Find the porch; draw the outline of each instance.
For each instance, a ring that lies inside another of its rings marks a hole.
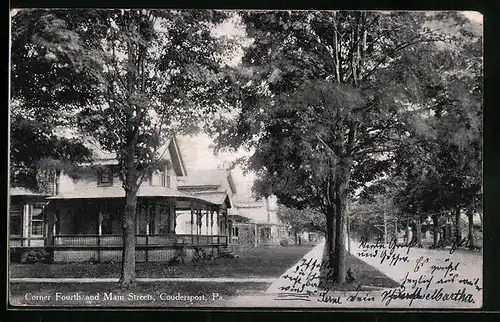
[[[40,214],[39,236],[10,236],[10,251],[25,253],[35,249],[42,249],[51,253],[54,262],[95,261],[121,261],[123,240],[121,224],[125,206],[125,199],[111,194],[107,188],[101,197],[94,193],[87,195],[79,191],[78,196],[70,195],[49,197]],[[227,230],[227,205],[224,200],[219,203],[173,191],[151,191],[143,189],[138,195],[136,215],[136,261],[168,261],[176,257],[189,259],[195,251],[201,250],[214,252],[228,245]],[[182,213],[190,215],[191,234],[176,234],[177,218]]]

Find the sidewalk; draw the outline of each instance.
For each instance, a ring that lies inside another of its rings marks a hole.
[[[374,249],[363,250],[357,242],[352,241],[350,250],[351,254],[398,282],[404,284],[404,288],[398,288],[367,291],[331,291],[326,294],[313,285],[308,285],[303,289],[298,288],[290,289],[296,280],[300,278],[299,286],[307,282],[309,276],[319,275],[319,267],[307,264],[316,261],[321,264],[325,242],[320,243],[315,247],[271,285],[265,293],[239,296],[223,303],[225,307],[261,307],[276,308],[280,307],[299,308],[308,308],[312,307],[321,308],[397,308],[401,309],[414,308],[428,309],[437,308],[480,308],[482,304],[482,285],[482,256],[478,254],[455,253],[450,254],[446,251],[411,248],[407,255],[408,248],[396,248],[389,257],[382,260],[380,256],[369,258],[360,255]],[[466,279],[477,285],[468,285],[461,283],[460,279]],[[469,296],[450,295],[462,291]],[[460,301],[456,298],[473,299],[473,302]],[[447,268],[452,262],[452,269]],[[399,255],[400,261],[395,262]],[[386,246],[387,252],[391,250]],[[455,276],[454,281],[449,280]],[[379,250],[379,256],[383,251]]]
[[[274,294],[283,293],[285,288],[290,285],[291,280],[290,279],[297,275],[297,271],[300,271],[307,275],[319,277],[320,273],[320,265],[323,259],[323,255],[325,243],[323,241],[317,245],[310,251],[300,260],[281,275],[268,289],[266,293],[270,294]],[[313,286],[308,286],[301,290],[296,293],[303,294],[307,294],[307,292],[314,292],[317,288]],[[317,278],[314,278],[315,282],[317,282]],[[314,262],[318,264],[313,266]],[[307,263],[311,263],[306,267]]]

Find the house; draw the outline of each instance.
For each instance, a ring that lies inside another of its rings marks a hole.
[[[232,212],[232,201],[236,193],[236,187],[230,170],[189,170],[189,176],[178,177],[178,190],[189,194],[212,202],[216,204],[223,205],[228,209],[228,215]],[[178,212],[176,234],[189,234],[198,230],[203,234],[219,233],[212,229],[217,229],[217,225],[214,227],[207,225],[196,226],[193,221],[189,212],[183,211]],[[228,225],[228,234],[230,234],[230,228]],[[229,224],[227,221],[223,224]]]
[[[232,234],[231,245],[251,245],[257,247],[261,246],[266,247],[278,246],[284,242],[288,243],[293,240],[291,233],[287,224],[282,224],[277,215],[277,209],[275,197],[271,197],[258,200],[251,198],[235,202],[234,206],[238,214],[237,216],[229,216],[233,219],[231,223]]]
[[[232,207],[228,210],[228,241],[229,245],[234,246],[253,247],[279,245],[282,240],[289,237],[288,230],[288,226],[281,223],[277,217],[276,212],[276,207],[270,206],[273,201],[268,199],[256,200],[251,198],[247,195],[238,194],[237,186],[239,182],[235,182],[232,172],[229,170],[212,169],[214,170],[201,170],[189,171],[189,175],[184,177],[179,178],[178,187],[180,191],[211,199],[215,202],[222,203],[222,198],[226,197],[225,202]],[[195,232],[198,227],[193,227],[188,213],[179,214],[176,233],[190,233],[193,228]]]
[[[10,195],[10,252],[22,255],[33,249],[42,248],[51,254],[54,262],[92,261],[121,261],[122,241],[121,218],[124,212],[125,202],[125,194],[119,175],[118,162],[114,154],[97,153],[92,163],[79,166],[75,174],[58,173],[49,185],[51,189],[45,194],[35,193],[21,189],[12,188]],[[197,250],[216,251],[228,246],[228,211],[231,207],[228,196],[223,193],[211,194],[192,194],[178,189],[178,182],[188,175],[175,138],[170,142],[163,156],[166,166],[154,172],[142,184],[137,193],[136,261],[167,261],[180,256],[190,259]],[[189,213],[191,223],[197,227],[196,232],[177,233],[177,216]]]

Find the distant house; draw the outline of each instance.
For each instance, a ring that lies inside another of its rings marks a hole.
[[[121,261],[122,241],[121,218],[124,212],[125,194],[119,175],[118,162],[113,154],[102,153],[97,155],[91,164],[81,165],[78,175],[72,176],[62,172],[57,175],[49,192],[45,194],[37,193],[18,188],[10,188],[10,243],[11,253],[22,254],[36,248],[43,248],[52,253],[54,262],[83,261]],[[189,193],[178,189],[178,182],[188,175],[183,163],[175,137],[170,143],[163,157],[167,162],[165,168],[154,172],[141,186],[137,194],[136,253],[136,261],[160,261],[169,260],[178,255],[179,246],[186,250],[185,255],[191,257],[196,247],[212,250],[228,246],[228,209],[232,207],[228,197],[224,192],[203,194]],[[177,216],[186,212],[190,213],[192,223],[199,228],[194,231],[177,233]]]
[[[232,207],[232,200],[237,191],[230,171],[224,170],[194,170],[189,172],[188,176],[178,177],[178,190],[225,207],[230,214]],[[208,234],[217,233],[218,227],[228,226],[228,236],[230,236],[230,229],[228,221],[228,217],[218,219],[225,221],[215,225],[210,222],[204,225],[199,221],[197,226],[196,217],[191,215],[190,211],[180,211],[177,215],[177,221],[176,234],[191,234],[198,231],[202,234]]]
[[[324,237],[324,234],[316,232],[302,232],[304,233],[300,234],[300,244],[305,245],[316,244],[321,241]]]
[[[231,243],[234,245],[251,245],[257,247],[262,246],[266,247],[273,246],[279,246],[285,239],[288,244],[293,238],[288,225],[282,223],[277,216],[277,208],[275,200],[271,197],[258,200],[250,199],[235,202],[234,206],[237,212],[237,216],[230,215],[229,218],[232,219],[232,234]]]
[[[228,244],[234,246],[256,247],[263,246],[278,246],[283,239],[290,239],[290,234],[287,225],[281,223],[276,214],[276,207],[271,204],[275,201],[268,199],[257,200],[237,194],[237,182],[235,182],[231,170],[198,170],[196,171],[190,171],[188,176],[179,178],[178,185],[178,189],[181,191],[213,200],[222,204],[223,198],[227,198],[224,202],[231,207],[228,212]],[[187,234],[192,231],[195,232],[198,228],[192,223],[189,212],[179,213],[178,220],[177,233]]]

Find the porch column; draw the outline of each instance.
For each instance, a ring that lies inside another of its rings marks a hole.
[[[150,216],[151,206],[149,205],[145,207],[145,214],[144,218],[146,222],[146,235],[149,235],[150,233],[150,221],[149,223]]]
[[[221,209],[217,208],[216,213],[216,218],[217,222],[216,220],[217,226],[217,235],[220,235],[220,210]]]
[[[54,223],[55,221],[55,213],[52,208],[48,204],[45,209],[46,209],[47,221],[47,234],[46,245],[53,245],[53,238],[55,227]]]
[[[207,204],[206,209],[206,214],[205,212],[206,218],[206,235],[208,235],[209,221],[209,208]]]
[[[212,208],[210,211],[210,235],[213,235],[213,212],[214,212]]]
[[[202,221],[202,214],[201,205],[198,205],[197,212],[197,220],[196,224],[197,228],[197,235],[198,245],[199,243],[199,237],[201,233]]]
[[[228,236],[228,213],[227,208],[224,213],[224,224],[225,226],[226,236]]]
[[[160,223],[160,205],[158,204],[156,205],[155,206],[155,212],[154,219],[155,225],[153,234],[157,235],[158,233],[159,235]]]
[[[23,226],[23,232],[22,236],[23,238],[22,242],[23,246],[30,246],[30,243],[29,239],[24,239],[26,238],[30,238],[31,234],[30,233],[31,222],[30,221],[30,213],[29,205],[27,204],[23,204],[22,210],[23,216],[23,220],[22,218]]]
[[[171,207],[173,216],[172,218],[173,222],[173,233],[176,234],[177,219],[176,208],[176,203],[175,203],[173,204],[172,205],[172,209]]]
[[[254,236],[255,240],[254,243],[254,247],[257,247],[258,243],[258,233],[257,224],[253,224],[254,226]]]
[[[102,213],[102,207],[101,204],[98,208],[98,235],[97,242],[98,248],[97,252],[98,258],[98,262],[102,261],[101,260],[101,251],[100,244],[101,246],[102,227],[103,216]]]
[[[190,224],[191,228],[191,238],[193,244],[194,242],[193,227],[194,219],[194,215],[195,209],[194,211],[192,204],[191,207],[191,220]]]
[[[98,235],[101,236],[102,234],[102,224],[103,218],[101,209],[99,209],[98,212]]]

